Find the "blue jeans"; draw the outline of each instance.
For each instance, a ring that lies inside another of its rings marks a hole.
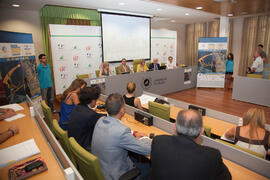
[[[53,103],[54,101],[54,94],[53,87],[49,87],[47,88],[41,89],[42,100],[43,100],[47,101],[48,105],[53,113],[54,107]]]

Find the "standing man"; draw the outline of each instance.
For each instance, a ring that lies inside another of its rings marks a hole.
[[[118,68],[119,74],[126,73],[130,73],[131,71],[129,66],[127,65],[126,64],[126,59],[124,58],[122,59],[122,63]]]
[[[264,45],[260,44],[257,46],[257,50],[259,51],[260,56],[265,64],[266,61],[266,54],[263,50],[263,46]]]
[[[53,104],[54,100],[54,96],[53,85],[52,80],[50,67],[47,63],[46,55],[45,54],[41,54],[40,53],[39,58],[40,63],[37,68],[39,83],[40,81],[40,86],[42,97],[43,100],[47,101],[48,105],[51,109],[52,112],[54,112],[54,108]]]
[[[222,179],[227,180],[231,179],[231,175],[227,167],[223,163],[221,154],[219,150],[209,147],[200,145],[196,143],[196,139],[203,134],[204,130],[202,126],[202,119],[201,115],[197,112],[192,110],[183,110],[178,113],[176,124],[176,131],[177,135],[174,136],[164,135],[154,137],[152,143],[151,160],[152,164],[151,179],[156,180],[174,180],[183,179],[187,180],[191,179],[212,180],[218,180]]]
[[[158,64],[158,60],[159,59],[155,58],[153,60],[153,64],[152,62],[149,66],[150,71],[151,70],[159,70],[160,69],[160,65]]]
[[[107,117],[101,117],[97,122],[93,133],[91,149],[93,154],[98,157],[105,180],[118,180],[120,176],[134,168],[134,164],[128,155],[128,151],[129,151],[146,156],[150,156],[151,146],[151,142],[149,138],[144,136],[144,134],[137,132],[131,132],[130,128],[126,127],[121,121],[121,120],[125,113],[125,105],[123,97],[119,94],[110,94],[106,100],[105,104],[108,115]],[[142,175],[144,170],[146,169],[141,169]]]

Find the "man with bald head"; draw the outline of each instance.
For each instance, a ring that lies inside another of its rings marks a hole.
[[[196,179],[205,180],[231,179],[231,175],[228,169],[224,164],[222,160],[221,154],[219,150],[209,147],[200,145],[195,142],[197,138],[203,134],[204,130],[202,126],[202,119],[201,115],[197,112],[192,110],[184,110],[179,112],[177,118],[175,126],[175,130],[177,135],[173,136],[165,135],[157,136],[152,140],[151,161],[152,164],[150,177],[154,180],[168,180],[166,179],[174,180],[179,179],[198,180]]]
[[[148,68],[150,69],[148,70],[159,70],[160,68],[160,64],[159,66],[158,60],[159,59],[155,58],[153,59],[153,63],[150,64]]]

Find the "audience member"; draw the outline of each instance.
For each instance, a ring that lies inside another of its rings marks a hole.
[[[40,54],[39,57],[40,64],[37,67],[38,77],[40,85],[41,92],[42,98],[43,100],[47,101],[48,105],[51,109],[52,112],[54,112],[54,104],[53,106],[54,98],[54,93],[52,80],[50,67],[48,63],[47,65],[47,59],[45,54]]]
[[[80,103],[78,95],[81,89],[85,87],[86,86],[86,82],[84,80],[80,79],[75,79],[68,88],[64,92],[61,99],[62,100],[60,110],[60,115],[59,124],[62,129],[66,130],[67,128],[67,124],[70,119],[70,115],[75,106]]]
[[[137,65],[137,71],[135,72],[145,72],[149,69],[148,68],[145,63],[145,61],[146,60],[142,59],[140,64]]]
[[[130,106],[135,107],[139,109],[143,110],[141,103],[139,98],[135,97],[136,84],[132,81],[130,81],[130,83],[129,81],[127,85],[126,89],[127,87],[127,92],[123,97],[125,101],[126,104]]]
[[[112,75],[112,72],[109,66],[109,63],[108,62],[104,62],[101,67],[99,75],[101,77],[108,76]]]
[[[9,108],[0,108],[0,121],[13,116],[17,114],[16,113],[13,109]]]
[[[159,59],[155,58],[153,59],[153,63],[150,64],[148,68],[151,70],[159,70],[160,68],[160,64],[159,66],[158,60]]]
[[[243,119],[243,126],[234,127],[228,130],[225,134],[226,138],[234,140],[236,144],[237,145],[244,148],[249,149],[265,156],[270,146],[270,142],[269,133],[265,128],[265,114],[263,110],[261,109],[251,108],[244,114]]]
[[[10,127],[7,131],[0,133],[0,144],[4,142],[8,139],[16,134],[20,133],[19,132],[19,130],[16,125],[14,125]]]
[[[209,147],[200,145],[195,142],[196,139],[203,134],[204,130],[202,126],[202,117],[198,112],[190,110],[183,110],[178,113],[176,125],[176,136],[163,135],[159,136],[155,136],[152,142],[151,161],[152,166],[151,173],[151,179],[156,180],[197,179],[209,180],[224,179],[231,179],[231,175],[229,171],[222,161],[222,157],[220,151],[216,149]]]
[[[129,66],[127,65],[126,64],[126,59],[124,58],[122,59],[122,63],[118,68],[118,70],[120,74],[125,73],[130,73],[131,71]]]
[[[105,180],[118,180],[120,176],[132,169],[134,167],[133,163],[128,155],[128,151],[134,152],[145,156],[149,156],[151,149],[151,140],[147,137],[142,137],[145,135],[134,131],[132,135],[131,130],[122,123],[121,120],[125,113],[125,105],[123,97],[119,94],[111,94],[106,100],[106,109],[109,115],[106,117],[101,117],[98,121],[95,127],[92,140],[92,153],[98,157]]]
[[[226,60],[226,64],[225,79],[225,88],[227,89],[232,87],[232,79],[234,64],[234,55],[231,53],[229,53]]]
[[[263,61],[261,57],[260,58],[260,54],[257,50],[254,55],[255,60],[253,61],[252,66],[248,69],[248,73],[251,74],[251,73],[256,74],[262,74],[264,68],[263,65]]]
[[[70,137],[74,137],[79,144],[84,148],[89,151],[91,150],[91,145],[92,137],[95,125],[98,119],[104,115],[96,113],[92,108],[96,107],[96,102],[100,95],[100,93],[98,89],[94,87],[86,87],[81,90],[79,97],[80,102],[73,110],[71,114],[69,122],[67,126],[68,136]]]
[[[262,57],[263,62],[266,62],[266,54],[263,50],[263,45],[261,44],[260,43],[257,47],[258,52],[259,51],[261,59]]]
[[[167,69],[172,69],[176,68],[176,62],[173,61],[173,57],[171,56],[168,57],[167,65]]]

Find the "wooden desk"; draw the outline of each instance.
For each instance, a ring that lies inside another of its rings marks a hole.
[[[210,127],[211,127],[211,133],[220,136],[222,136],[226,131],[227,130],[231,128],[236,125],[227,122],[210,117],[206,116],[203,116],[203,125]],[[183,110],[183,108],[181,108],[174,106],[170,106],[170,118],[177,120],[176,119],[179,111]],[[144,104],[143,107],[143,108],[148,109],[148,104]]]
[[[24,118],[18,119],[12,122],[0,121],[0,133],[6,130],[12,125],[16,125],[19,129],[19,134],[16,135],[10,138],[6,141],[0,145],[0,149],[2,149],[22,142],[33,138],[38,147],[41,153],[18,162],[10,165],[4,168],[0,169],[0,179],[4,180],[8,179],[8,169],[13,166],[17,165],[40,156],[45,162],[47,164],[48,170],[39,174],[33,176],[30,178],[34,180],[36,179],[41,180],[56,179],[58,180],[65,179],[65,177],[62,169],[58,163],[49,145],[34,119],[30,115],[29,109],[26,103],[20,103],[24,108],[24,110],[16,112],[22,113],[26,115]]]
[[[268,179],[244,167],[232,162],[228,160],[223,158],[224,163],[228,168],[231,173],[232,177],[233,180],[252,179],[261,180],[265,180]],[[135,130],[141,132],[142,132],[148,135],[151,133],[153,133],[156,135],[160,135],[165,134],[169,135],[170,134],[153,126],[147,126],[135,120],[133,116],[126,114],[125,115],[122,119],[122,122],[127,126],[131,128],[131,130]]]

